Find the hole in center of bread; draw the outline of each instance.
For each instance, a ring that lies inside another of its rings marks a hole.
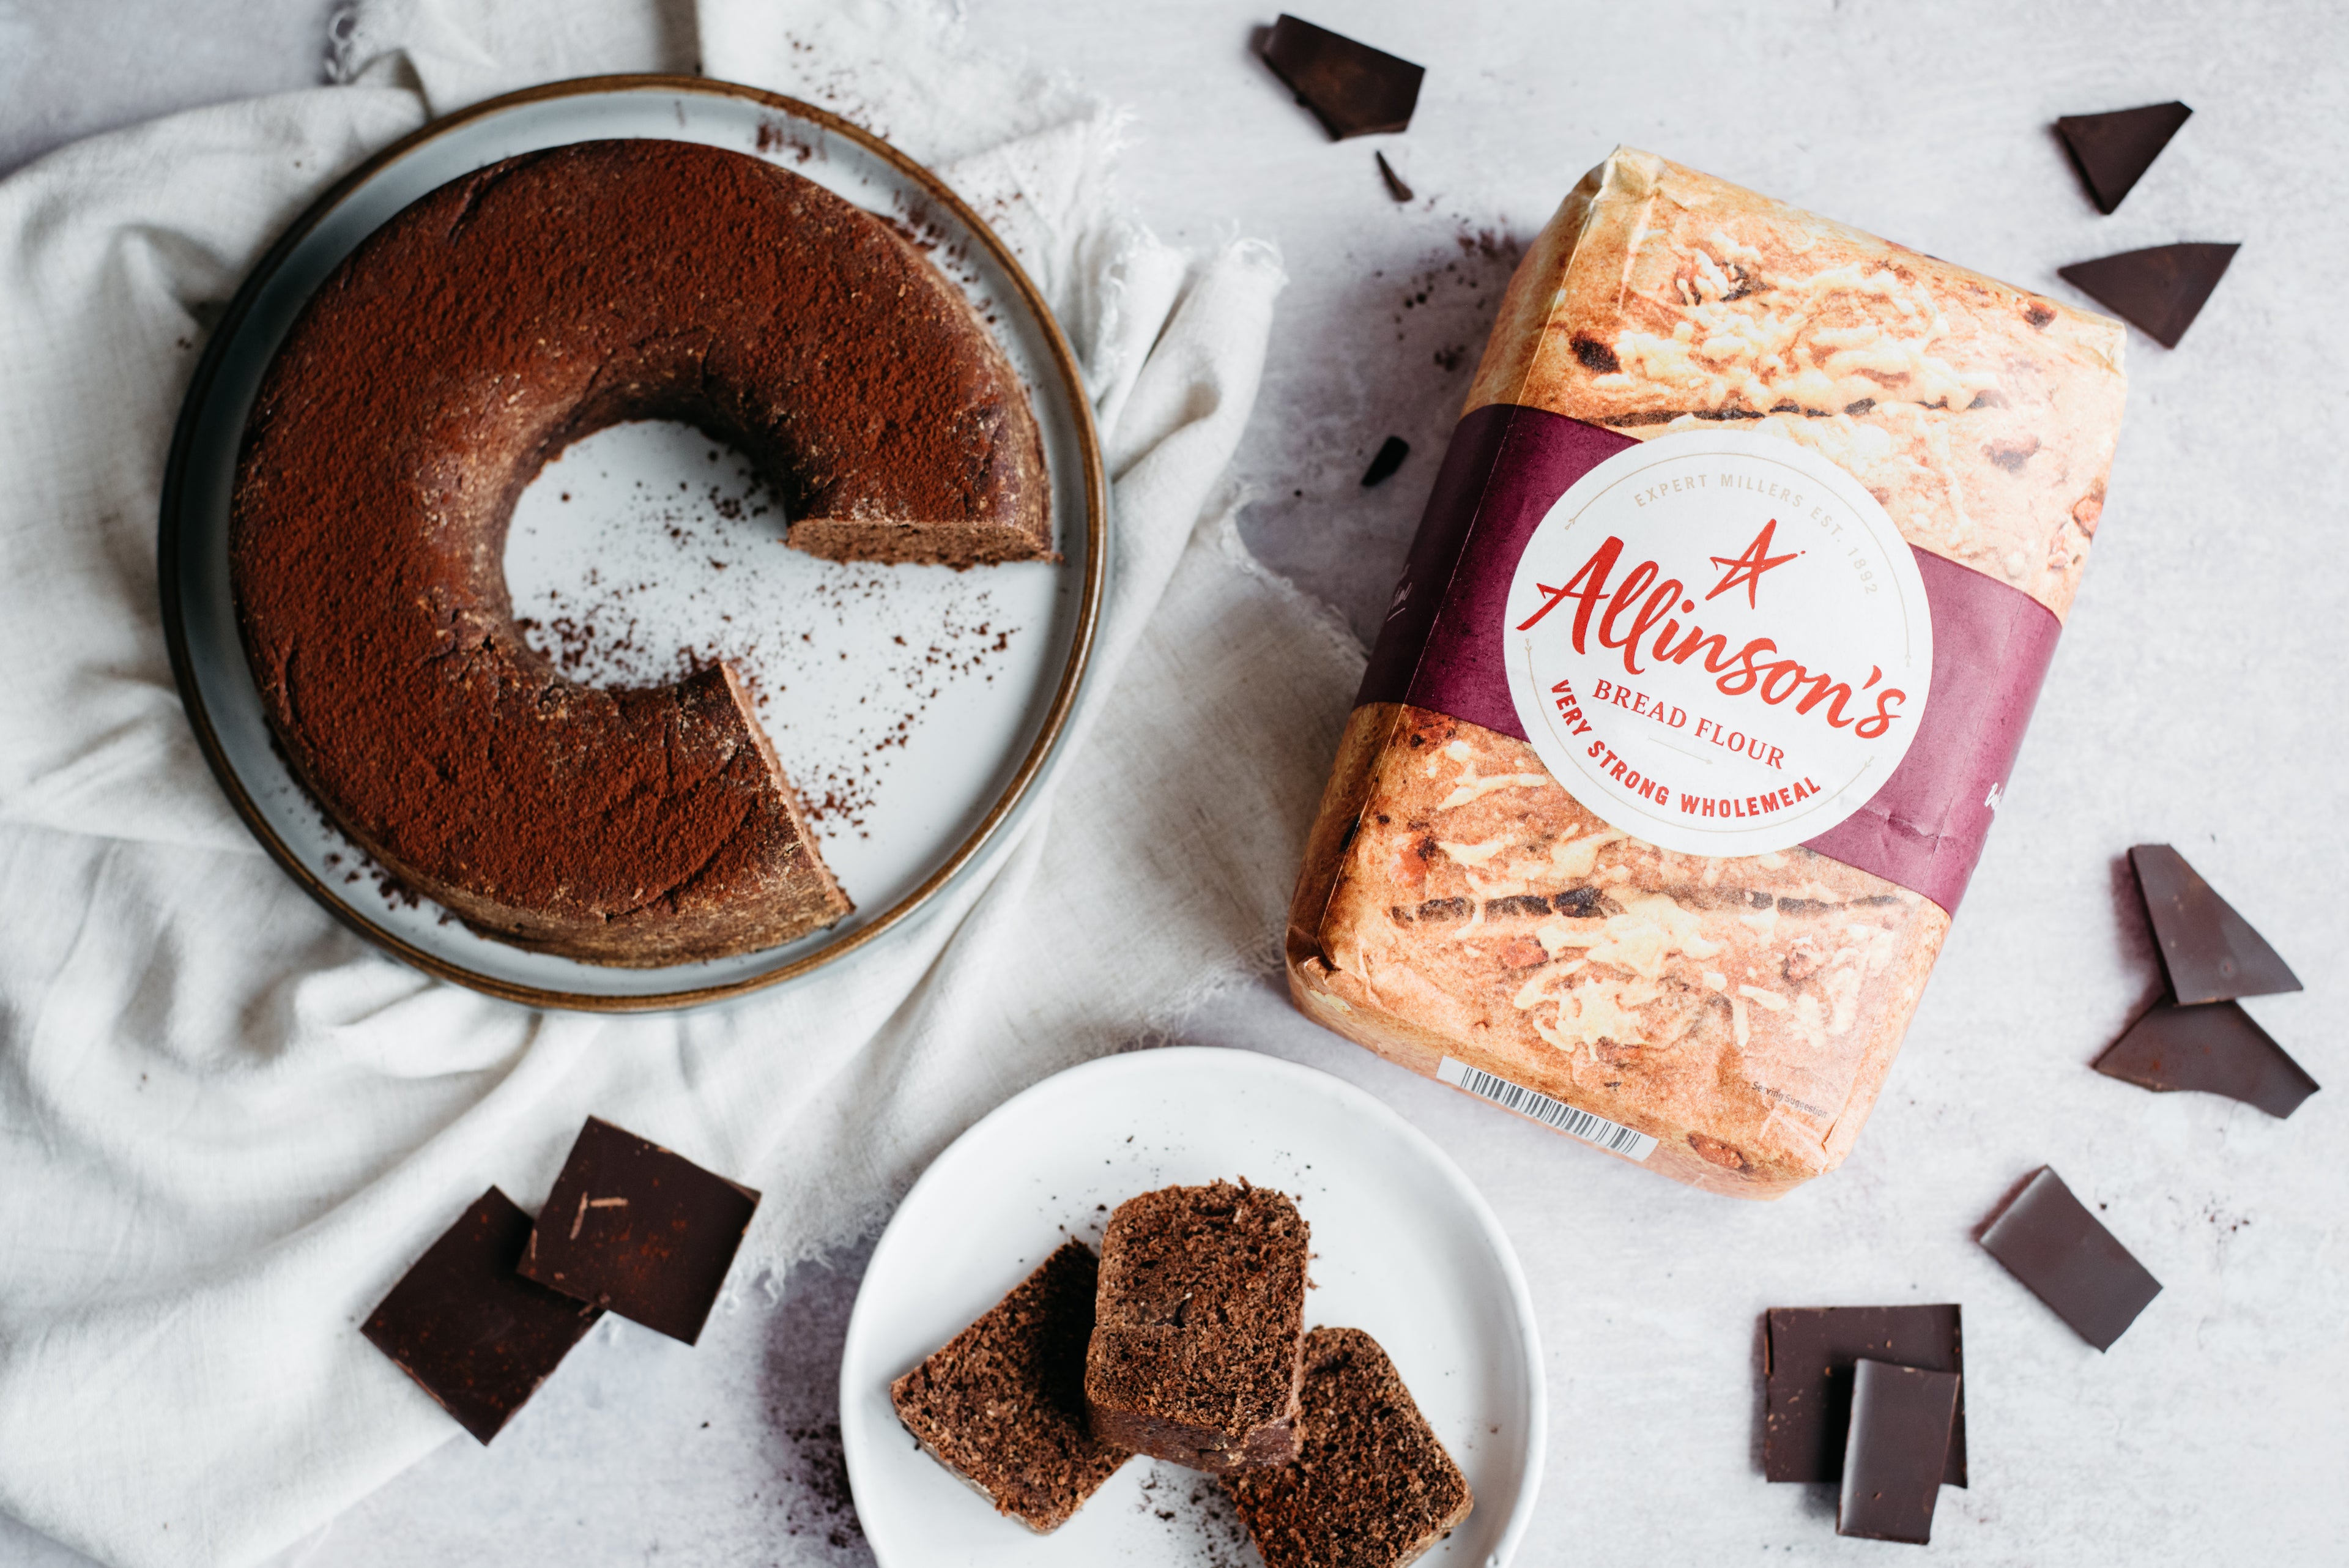
[[[574,441],[553,458],[516,499],[502,563],[513,612],[528,647],[572,679],[603,688],[665,685],[701,665],[724,660],[742,669],[763,639],[783,631],[765,611],[755,578],[808,564],[787,559],[781,502],[746,454],[690,424],[644,419],[607,426]],[[754,696],[767,683],[750,675]]]

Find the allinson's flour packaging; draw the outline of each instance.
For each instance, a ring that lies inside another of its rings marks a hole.
[[[2098,520],[2125,399],[2121,327],[1640,153],[1620,149],[1578,183],[1516,271],[1380,636],[1310,839],[1287,939],[1294,999],[1311,1016],[1379,1053],[1689,1184],[1770,1198],[1840,1163],[1890,1066],[1992,820]]]

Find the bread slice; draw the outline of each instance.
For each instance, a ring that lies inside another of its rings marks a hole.
[[[891,1387],[892,1404],[906,1428],[930,1455],[995,1503],[998,1510],[1043,1534],[1059,1528],[1131,1456],[1095,1439],[1088,1427],[1082,1395],[1087,1342],[1092,1327],[1098,1265],[1091,1248],[1071,1239],[997,1304]]]
[[[1289,1465],[1234,1473],[1222,1480],[1268,1568],[1398,1568],[1415,1560],[1464,1521],[1475,1504],[1469,1485],[1421,1413],[1391,1361],[1373,1337],[1358,1328],[1328,1327],[1312,1330],[1306,1342],[1299,1459]]]
[[[1104,1237],[1100,1287],[1084,1376],[1084,1395],[1094,1435],[1102,1441],[1215,1473],[1294,1459],[1309,1228],[1287,1196],[1243,1181],[1170,1188],[1130,1199],[1113,1212]]]

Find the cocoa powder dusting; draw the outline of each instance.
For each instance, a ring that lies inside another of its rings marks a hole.
[[[590,143],[510,160],[432,192],[376,233],[314,295],[265,379],[248,426],[233,511],[231,554],[242,627],[271,725],[301,778],[343,828],[397,877],[494,936],[600,961],[661,963],[773,944],[845,913],[730,668],[707,663],[662,689],[602,691],[579,684],[530,648],[513,621],[501,560],[512,500],[543,463],[576,438],[625,418],[682,418],[737,445],[768,475],[802,526],[843,520],[823,553],[912,560],[944,548],[977,561],[1044,553],[1040,445],[1017,380],[957,292],[883,225],[809,183],[740,154],[658,141]]]

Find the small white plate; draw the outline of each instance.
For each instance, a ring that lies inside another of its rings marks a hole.
[[[1527,1529],[1542,1469],[1547,1416],[1543,1362],[1530,1301],[1514,1250],[1483,1198],[1436,1145],[1372,1096],[1324,1073],[1245,1050],[1184,1046],[1107,1057],[1052,1076],[999,1107],[947,1148],[913,1188],[878,1242],[859,1291],[843,1350],[841,1423],[846,1461],[862,1526],[883,1568],[1011,1564],[1230,1564],[1240,1561],[1235,1519],[1204,1476],[1140,1458],[1130,1461],[1059,1532],[1040,1537],[1007,1517],[916,1447],[889,1405],[888,1386],[987,1310],[1072,1232],[1097,1245],[1110,1210],[1129,1197],[1164,1186],[1243,1177],[1295,1196],[1313,1234],[1307,1324],[1361,1327],[1384,1347],[1476,1497],[1469,1520],[1421,1561],[1460,1568],[1504,1568]]]
[[[821,109],[744,87],[688,78],[618,77],[557,83],[494,99],[429,125],[363,165],[318,201],[256,267],[216,329],[185,400],[164,487],[160,565],[168,641],[191,722],[231,801],[281,867],[342,921],[418,968],[515,1001],[591,1010],[669,1008],[719,1000],[807,971],[876,937],[980,859],[1050,764],[1083,671],[1106,570],[1106,493],[1090,409],[1072,355],[1042,300],[1001,242],[940,181],[876,138]],[[552,462],[517,502],[505,561],[517,615],[539,625],[532,639],[580,679],[608,685],[660,684],[685,673],[680,650],[734,662],[813,821],[823,855],[857,907],[840,925],[776,949],[692,964],[634,970],[583,963],[487,939],[379,875],[295,781],[270,734],[239,636],[227,562],[228,512],[246,410],[282,337],[321,279],[384,221],[445,182],[513,155],[585,140],[653,138],[716,145],[776,163],[915,234],[978,308],[1030,392],[1050,472],[1058,563],[1027,562],[975,570],[828,563],[782,547],[782,521],[748,487],[741,460],[684,425],[626,424],[585,438]]]

